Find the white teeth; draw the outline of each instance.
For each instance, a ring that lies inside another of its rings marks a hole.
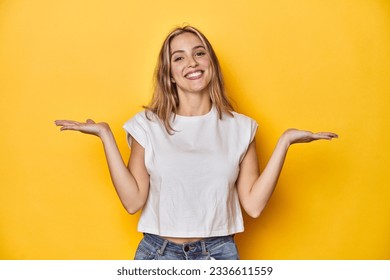
[[[201,76],[202,72],[200,71],[196,71],[198,72],[194,72],[186,75],[187,78],[195,78]]]

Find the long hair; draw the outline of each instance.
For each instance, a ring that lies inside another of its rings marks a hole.
[[[194,34],[200,39],[208,53],[211,62],[212,74],[209,86],[210,97],[212,104],[216,107],[220,120],[224,112],[232,116],[233,107],[227,97],[225,90],[223,78],[219,62],[215,53],[208,39],[197,29],[191,26],[187,25],[183,27],[178,27],[171,31],[164,41],[158,57],[158,61],[156,67],[154,75],[154,90],[152,99],[149,105],[143,107],[148,111],[153,112],[163,123],[168,133],[171,134],[174,130],[171,125],[170,121],[173,113],[175,116],[180,103],[176,84],[171,81],[171,56],[170,43],[175,37],[186,32]]]

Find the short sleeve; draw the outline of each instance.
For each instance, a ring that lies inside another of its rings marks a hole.
[[[252,119],[250,119],[251,131],[250,138],[250,142],[251,144],[254,139],[255,135],[257,131],[258,125],[256,121]]]
[[[240,114],[238,114],[234,117],[237,118],[238,126],[238,130],[240,135],[239,139],[238,149],[240,156],[239,162],[241,163],[241,162],[246,154],[250,145],[253,141],[255,137],[257,130],[258,126],[257,122],[253,119],[247,116]]]
[[[127,139],[129,147],[131,147],[131,141],[133,137],[144,149],[146,144],[147,138],[146,128],[145,126],[144,119],[142,116],[143,112],[141,112],[136,115],[125,123],[123,127],[125,130],[127,134]]]

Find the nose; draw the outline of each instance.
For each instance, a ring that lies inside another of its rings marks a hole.
[[[187,66],[188,68],[193,67],[199,66],[198,65],[198,63],[195,58],[191,57],[190,57],[188,61],[188,65]]]

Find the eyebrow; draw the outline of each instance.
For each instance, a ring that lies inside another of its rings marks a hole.
[[[193,46],[192,50],[199,49],[197,48],[201,48],[205,49],[206,48],[202,45],[199,45],[194,47]],[[172,51],[171,56],[172,56],[176,53],[182,53],[185,51],[183,50],[177,50],[173,52]]]

